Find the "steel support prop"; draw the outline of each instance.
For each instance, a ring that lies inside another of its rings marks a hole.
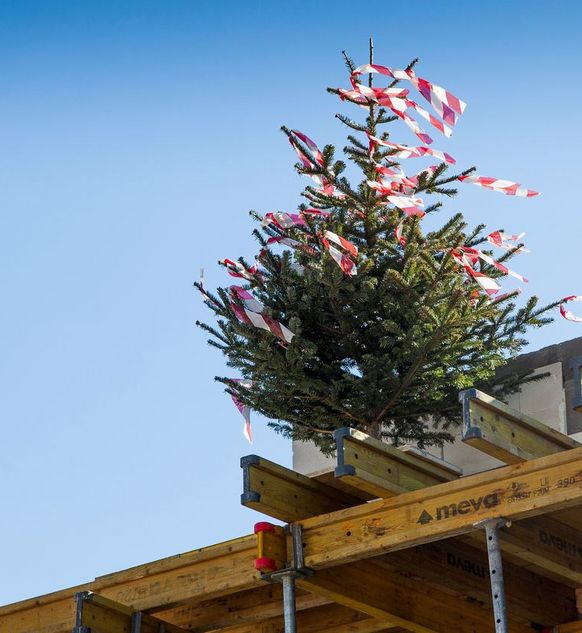
[[[284,629],[285,633],[297,633],[296,618],[296,608],[295,585],[296,578],[300,578],[308,576],[312,574],[314,570],[304,567],[303,560],[303,541],[302,526],[299,524],[291,524],[290,527],[293,545],[293,559],[290,566],[280,570],[261,574],[264,579],[269,582],[277,582],[282,584],[284,621]]]
[[[499,538],[499,528],[511,525],[507,520],[501,518],[475,524],[475,527],[482,527],[485,531],[487,548],[492,599],[496,633],[508,633],[506,606],[502,560],[502,553]]]

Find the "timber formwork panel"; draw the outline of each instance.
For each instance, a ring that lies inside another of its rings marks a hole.
[[[183,629],[196,633],[281,633],[285,630],[281,586],[267,583],[253,565],[260,552],[278,559],[276,567],[295,565],[299,546],[303,565],[314,573],[297,577],[296,616],[299,633],[362,633],[411,631],[417,633],[490,633],[494,630],[484,534],[475,523],[500,517],[512,523],[498,532],[503,550],[509,633],[528,633],[549,626],[556,633],[582,633],[580,588],[582,584],[582,447],[480,393],[464,394],[474,447],[500,458],[510,465],[488,472],[461,478],[458,469],[415,450],[403,451],[386,446],[355,431],[338,433],[338,464],[334,472],[310,478],[253,455],[243,459],[243,504],[290,524],[290,534],[277,529],[266,535],[252,535],[101,577],[92,583],[0,608],[0,633],[70,633],[77,624],[86,633],[180,633]],[[85,615],[94,622],[78,620],[74,593],[92,592]],[[299,543],[290,536],[300,533]]]

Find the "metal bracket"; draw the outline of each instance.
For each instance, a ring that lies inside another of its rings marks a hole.
[[[90,599],[91,593],[93,592],[85,591],[77,592],[74,596],[76,604],[76,617],[75,626],[72,633],[91,633],[91,629],[83,625],[82,624],[82,618],[83,606],[86,600]]]
[[[290,566],[271,572],[261,572],[261,578],[268,582],[280,582],[283,577],[288,576],[301,578],[311,576],[315,572],[304,565],[303,540],[303,529],[301,524],[294,523],[285,526],[286,533],[291,535],[292,541],[292,560],[288,562]]]

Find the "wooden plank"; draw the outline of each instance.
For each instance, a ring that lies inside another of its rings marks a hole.
[[[544,581],[540,576],[530,572],[519,573],[519,567],[508,565],[510,576],[520,580],[508,583],[508,600],[512,608],[518,611],[522,621],[530,620],[539,622],[544,625],[566,620],[574,617],[572,590],[567,586],[548,580],[548,587],[556,588],[555,592],[549,591],[541,598],[534,590],[522,592],[521,587],[526,586],[537,587]],[[563,572],[557,575],[562,582],[566,581],[570,587],[577,573],[576,568],[566,556],[556,558],[551,548],[535,541],[538,536],[537,525],[529,538],[529,547],[515,547],[510,528],[506,544],[503,545],[505,551],[511,551],[527,563],[538,562],[542,568],[547,559],[548,563],[545,569],[540,570],[547,574],[548,569]],[[460,588],[464,588],[467,599],[480,600],[487,600],[490,593],[489,581],[486,577],[479,582],[477,577],[471,588],[470,578],[462,578],[466,573],[459,569],[455,570],[447,563],[447,557],[442,555],[439,567],[433,564],[434,572],[432,577],[437,585],[447,587],[454,581],[452,577],[456,570]],[[471,549],[475,553],[471,557],[466,553],[469,546],[455,539],[447,539],[447,555],[457,561],[461,560],[470,565],[472,561],[483,572],[487,567],[484,538],[479,531],[470,535],[478,543],[480,550]],[[422,575],[434,561],[434,554],[427,550],[422,553],[414,550],[406,550],[402,557],[388,557],[386,561],[394,565],[400,564],[400,570],[404,571],[408,566],[405,559],[409,556],[415,558],[415,569]],[[309,512],[316,510],[317,497],[313,496],[303,507],[300,502],[304,497],[299,497],[286,513],[277,515],[285,521],[298,520],[309,517]],[[286,481],[292,479],[281,466],[270,471],[274,478],[282,473],[286,475]],[[566,535],[554,527],[551,532],[553,540],[562,538]],[[317,488],[321,494],[327,494],[324,484]],[[268,513],[272,510],[264,505],[262,511]],[[542,619],[544,609],[550,619]],[[518,523],[511,529],[518,530]],[[560,611],[564,616],[559,617]]]
[[[544,633],[582,633],[582,620],[577,620],[571,622],[554,626],[549,628],[544,631]]]
[[[6,606],[0,608],[0,633],[70,633],[75,623],[75,607],[74,594],[80,591],[92,591],[138,610],[160,610],[188,600],[210,599],[259,586],[263,583],[253,565],[256,554],[256,535],[249,535],[238,539],[164,559],[102,577],[91,583]]]
[[[301,521],[330,511],[331,503],[335,503],[337,509],[342,509],[347,501],[342,495],[341,501],[336,501],[342,493],[319,481],[315,481],[269,461],[256,458],[247,467],[249,471],[246,476],[247,481],[262,477],[259,483],[263,485],[264,493],[258,503],[261,511],[286,522]],[[552,544],[576,542],[576,536],[582,542],[582,534],[573,534],[570,528],[554,521],[546,526],[540,525],[531,528],[533,533],[524,537],[528,545],[524,547],[515,544],[515,537],[510,533],[502,532],[501,537],[504,550],[509,551],[526,563],[538,565],[537,572],[570,586],[578,586],[580,579],[575,552],[571,552],[569,556],[563,555],[556,557],[552,549],[543,542],[544,534],[551,534]],[[284,494],[293,495],[293,502],[285,506],[280,501],[275,501],[275,508],[268,505],[279,493],[269,493],[269,486],[275,491],[285,490]],[[479,533],[474,533],[469,536],[484,548],[484,541]],[[525,533],[525,523],[523,527],[515,527],[514,532]],[[318,510],[318,504],[321,498],[326,499],[326,504]],[[354,452],[351,458],[356,462],[360,453]],[[299,482],[291,492],[291,482]],[[350,440],[351,447],[360,445]],[[260,459],[260,468],[255,466],[255,462]],[[546,517],[538,519],[542,523],[546,521]],[[448,474],[453,475],[455,470],[450,470]],[[358,485],[355,478],[351,484]],[[352,503],[359,503],[352,498]]]
[[[296,619],[297,630],[303,633],[375,633],[389,628],[384,621],[373,618],[366,614],[338,604],[329,604],[329,605],[299,612]],[[277,617],[267,618],[259,622],[217,629],[221,633],[285,633],[284,622],[282,615]]]
[[[161,629],[166,633],[185,633],[185,630],[155,617],[144,613],[135,611],[131,608],[90,592],[81,592],[76,595],[77,610],[76,615],[75,630],[83,631],[87,630],[90,633],[132,633],[135,624],[139,624],[138,628],[141,633],[159,633]]]
[[[303,521],[306,565],[317,569],[344,563],[473,531],[477,521],[502,517],[515,520],[582,504],[582,447],[519,464],[508,466],[383,500],[376,501]]]
[[[463,426],[462,441],[467,444],[507,464],[514,464],[582,446],[572,438],[559,432],[536,420],[475,389],[461,391],[460,398],[463,405]]]
[[[202,633],[214,629],[257,622],[264,619],[282,615],[283,611],[282,589],[280,585],[264,583],[264,586],[211,600],[204,600],[191,604],[185,604],[166,610],[155,612],[157,617],[187,629],[196,629],[197,633]],[[296,596],[296,605],[297,611],[323,606],[331,602],[325,598],[297,589]]]
[[[355,429],[343,428],[335,432],[337,447],[337,466],[335,470],[335,476],[358,491],[364,491],[375,497],[385,498],[408,491],[415,490],[458,478],[461,473],[460,469],[414,447],[396,448]]]
[[[529,562],[550,572],[552,577],[556,578],[572,587],[582,587],[582,533],[560,522],[547,517],[540,517],[514,523],[508,528],[502,530],[503,550],[517,555],[521,560]]]
[[[477,541],[472,548],[456,539],[447,539],[446,544],[446,555],[441,555],[439,565],[435,564],[435,552],[427,549],[422,551],[406,550],[401,557],[391,555],[385,560],[392,565],[400,565],[400,571],[405,570],[408,566],[405,558],[414,557],[415,563],[414,568],[423,576],[429,568],[434,569],[432,577],[436,584],[442,587],[450,587],[456,573],[459,588],[464,590],[466,599],[487,601],[490,594],[484,538],[479,532],[469,535]],[[517,580],[508,583],[507,595],[511,608],[517,611],[523,621],[530,620],[546,625],[566,620],[575,616],[572,590],[568,587],[551,580],[547,580],[548,591],[544,594],[535,591],[545,580],[538,575],[527,571],[520,573],[519,567],[508,564],[508,576]],[[514,539],[509,536],[504,551],[510,550],[527,563],[534,561],[543,566],[546,558],[550,561],[546,569],[540,570],[547,574],[547,568],[556,569],[563,572],[559,579],[572,585],[572,578],[576,572],[564,555],[556,561],[553,551],[542,543],[536,546],[535,539],[539,532],[535,531],[529,538],[530,545],[527,549],[513,546]],[[307,492],[295,500],[295,504],[285,512],[276,515],[284,521],[300,520],[310,517],[309,513],[317,510],[317,495],[308,500],[303,507],[300,502],[311,493]],[[465,565],[469,565],[485,574],[485,578],[471,577],[458,566],[455,570],[448,562],[448,557]],[[292,480],[291,474],[281,467],[270,469],[273,479],[284,474],[286,481]],[[335,493],[331,490],[326,490],[325,485],[320,485],[317,494],[331,498]],[[552,532],[553,538],[563,538],[564,534],[554,528]],[[262,511],[269,514],[272,509],[263,504]],[[527,586],[532,587],[531,591],[521,589]],[[302,491],[297,489],[296,494],[300,495]],[[481,549],[474,549],[477,543]]]
[[[386,618],[394,624],[414,633],[490,633],[493,629],[493,616],[489,608],[473,602],[466,602],[453,595],[400,574],[396,574],[378,561],[360,561],[332,569],[325,569],[297,582],[300,586],[351,608],[360,610],[378,619]],[[510,619],[510,633],[532,633],[532,628]]]
[[[361,499],[332,488],[313,479],[295,472],[256,455],[250,455],[241,458],[241,467],[243,471],[243,492],[241,496],[241,504],[285,522],[299,521],[304,518],[360,504]]]
[[[491,592],[487,554],[485,550],[455,539],[440,541],[390,553],[380,558],[394,571],[411,577],[423,584],[453,593],[462,601],[468,601],[491,606]],[[504,577],[507,608],[515,620],[524,624],[534,623],[544,627],[574,619],[577,614],[575,593],[573,589],[543,577],[509,561],[504,550]]]

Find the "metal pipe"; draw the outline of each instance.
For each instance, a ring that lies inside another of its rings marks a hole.
[[[295,571],[289,571],[281,574],[280,580],[282,584],[284,608],[284,619],[285,633],[296,633],[296,611],[295,588]]]
[[[502,560],[502,556],[498,531],[499,527],[506,523],[503,521],[496,520],[487,522],[484,525],[486,537],[492,598],[496,633],[508,633]]]

